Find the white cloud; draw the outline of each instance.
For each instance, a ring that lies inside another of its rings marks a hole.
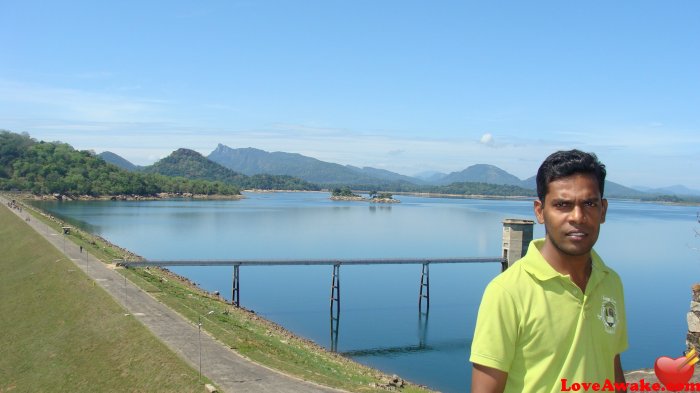
[[[482,135],[480,139],[480,143],[484,145],[490,146],[494,145],[495,142],[492,134],[490,133],[486,133]]]

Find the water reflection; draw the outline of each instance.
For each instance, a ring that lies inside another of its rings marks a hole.
[[[438,352],[461,351],[465,345],[465,340],[459,339],[455,339],[453,340],[442,340],[430,345],[421,345],[423,344],[391,347],[376,348],[362,349],[358,349],[340,352],[343,355],[355,358],[356,357],[372,357],[395,356],[404,354]]]
[[[418,343],[389,347],[360,348],[341,352],[342,354],[350,357],[391,356],[414,353],[435,352],[461,351],[465,345],[465,340],[461,339],[452,339],[432,340],[428,343],[428,326],[429,316],[427,312],[418,312]]]
[[[392,206],[390,205],[378,205],[374,204],[376,205],[370,205],[369,207],[369,211],[372,213],[376,213],[377,211],[382,212],[391,212]]]
[[[433,351],[454,350],[458,350],[464,347],[464,340],[460,339],[456,340],[443,340],[438,342],[433,345],[428,345],[428,332],[429,312],[427,307],[425,311],[419,308],[417,322],[418,344],[411,344],[402,346],[390,347],[377,347],[365,349],[356,349],[340,352],[341,354],[352,357],[381,356],[411,353]],[[331,335],[331,339],[330,348],[332,352],[338,352],[338,336],[340,321],[340,314],[334,314],[332,306],[330,319]]]
[[[428,330],[429,312],[428,308],[424,313],[419,306],[418,319],[418,329],[419,347],[425,347],[427,342]]]

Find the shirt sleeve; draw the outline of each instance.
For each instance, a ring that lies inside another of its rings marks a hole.
[[[480,305],[471,349],[470,362],[497,369],[505,372],[509,372],[514,355],[518,337],[519,315],[516,305],[511,294],[496,281],[492,281],[486,288]]]

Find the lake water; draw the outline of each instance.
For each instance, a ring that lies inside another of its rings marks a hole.
[[[506,218],[533,218],[532,201],[451,199],[398,196],[401,204],[387,205],[330,201],[326,193],[250,193],[241,201],[198,201],[184,200],[150,201],[44,202],[40,206],[149,259],[371,258],[500,256],[502,221]],[[445,392],[468,392],[471,372],[468,356],[477,311],[483,288],[500,270],[500,264],[431,265],[431,303],[428,318],[419,314],[417,305],[421,265],[345,266],[341,268],[342,300],[337,350],[360,362]],[[695,235],[697,207],[676,206],[612,200],[596,249],[608,264],[620,274],[624,283],[629,327],[630,349],[622,355],[624,369],[649,368],[659,356],[679,356],[684,349],[691,284],[700,281],[700,241]],[[240,267],[241,305],[325,347],[331,347],[329,304],[332,266],[298,266],[290,267]],[[170,269],[195,281],[207,290],[220,292],[230,300],[232,267],[193,267]],[[535,237],[543,236],[543,226],[535,225]]]

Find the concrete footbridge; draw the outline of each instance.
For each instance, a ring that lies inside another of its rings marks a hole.
[[[137,261],[119,260],[115,261],[118,265],[130,268],[158,266],[163,267],[192,266],[233,266],[232,304],[240,308],[240,266],[297,266],[324,265],[333,266],[331,281],[331,293],[330,304],[332,320],[338,317],[340,310],[340,267],[344,265],[383,265],[416,264],[423,265],[420,280],[418,304],[420,311],[425,306],[427,311],[430,299],[429,290],[430,285],[429,274],[429,265],[434,264],[499,263],[502,271],[525,254],[529,243],[532,239],[534,222],[530,220],[514,219],[505,219],[503,223],[503,244],[501,256],[481,257],[433,258],[379,258],[357,259],[244,259],[218,260],[141,260]]]

